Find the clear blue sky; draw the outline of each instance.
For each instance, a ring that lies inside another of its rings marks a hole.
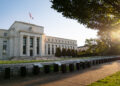
[[[97,36],[97,31],[96,31],[89,29],[86,28],[75,20],[64,18],[61,13],[57,13],[56,11],[51,8],[51,2],[48,0],[0,0],[0,29],[9,29],[9,28],[14,21],[21,21],[28,22],[42,26],[44,26],[45,32],[46,35],[60,37],[65,38],[74,39],[78,41],[78,45],[80,46],[84,45],[85,41],[85,39],[94,38],[98,37]],[[29,17],[29,12],[31,12],[31,13],[34,18],[34,20],[31,20]]]

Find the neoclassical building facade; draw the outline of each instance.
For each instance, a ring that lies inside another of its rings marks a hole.
[[[47,36],[44,34],[44,27],[28,23],[17,21],[15,21],[8,30],[2,29],[0,29],[0,59],[7,59],[13,57],[37,57],[50,56],[54,56],[56,51],[56,48],[59,47],[60,49],[64,48],[69,49],[67,48],[72,49],[77,49],[77,41],[75,40],[66,39],[57,37]]]

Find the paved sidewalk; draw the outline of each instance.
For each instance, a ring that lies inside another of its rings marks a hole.
[[[114,73],[118,71],[120,71],[120,61],[115,61],[113,62],[107,63],[96,66],[91,67],[91,68],[80,71],[75,72],[71,73],[62,74],[62,73],[53,74],[49,74],[45,75],[46,76],[41,75],[34,77],[28,77],[23,79],[17,80],[12,80],[0,83],[0,86],[85,86],[89,84],[105,77]]]

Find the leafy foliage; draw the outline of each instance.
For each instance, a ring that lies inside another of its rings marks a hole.
[[[52,4],[52,8],[56,10],[58,10],[56,11],[62,13],[62,15],[68,18],[74,19],[81,23],[85,25],[89,28],[96,29],[103,31],[106,29],[110,29],[111,27],[112,26],[113,26],[119,23],[120,19],[120,0],[51,0]]]
[[[72,57],[77,57],[78,55],[77,54],[77,50],[72,49],[68,49],[62,48],[62,52],[60,48],[56,48],[56,51],[55,56],[57,57],[61,57],[61,56],[65,57],[63,56]]]
[[[56,52],[55,55],[56,57],[60,57],[61,55],[61,49],[60,48],[56,48]]]
[[[108,49],[113,49],[117,51],[119,49],[115,48],[118,47],[120,44],[119,45],[120,40],[119,42],[115,40],[113,40],[113,38],[111,34],[115,29],[116,31],[116,29],[120,31],[120,0],[51,0],[52,4],[52,8],[56,10],[57,12],[62,13],[62,14],[64,17],[76,20],[80,23],[84,25],[89,28],[93,29],[97,29],[98,31],[98,35],[100,39],[101,40],[103,40],[101,41],[110,48]],[[119,40],[120,36],[119,36],[118,40]],[[110,52],[112,51],[110,50],[109,50]],[[102,42],[100,42],[98,42],[100,43]],[[91,52],[92,54],[92,51]]]
[[[86,45],[90,47],[89,48],[86,52],[94,55],[102,55],[107,51],[108,47],[102,40],[98,39],[88,39],[90,40],[86,40]]]
[[[63,48],[62,51],[62,56],[66,56],[66,52],[67,53],[65,48]]]

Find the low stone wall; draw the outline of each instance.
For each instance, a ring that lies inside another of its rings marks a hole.
[[[5,79],[9,79],[18,77],[22,77],[34,75],[39,75],[37,74],[44,73],[44,74],[47,73],[56,72],[63,73],[77,71],[82,70],[86,68],[88,68],[92,66],[104,63],[113,61],[118,60],[120,59],[120,57],[118,56],[113,56],[109,57],[103,57],[99,58],[101,57],[97,58],[97,57],[86,59],[69,60],[64,61],[48,62],[41,62],[31,63],[27,63],[11,64],[0,64],[0,78],[1,80]]]

